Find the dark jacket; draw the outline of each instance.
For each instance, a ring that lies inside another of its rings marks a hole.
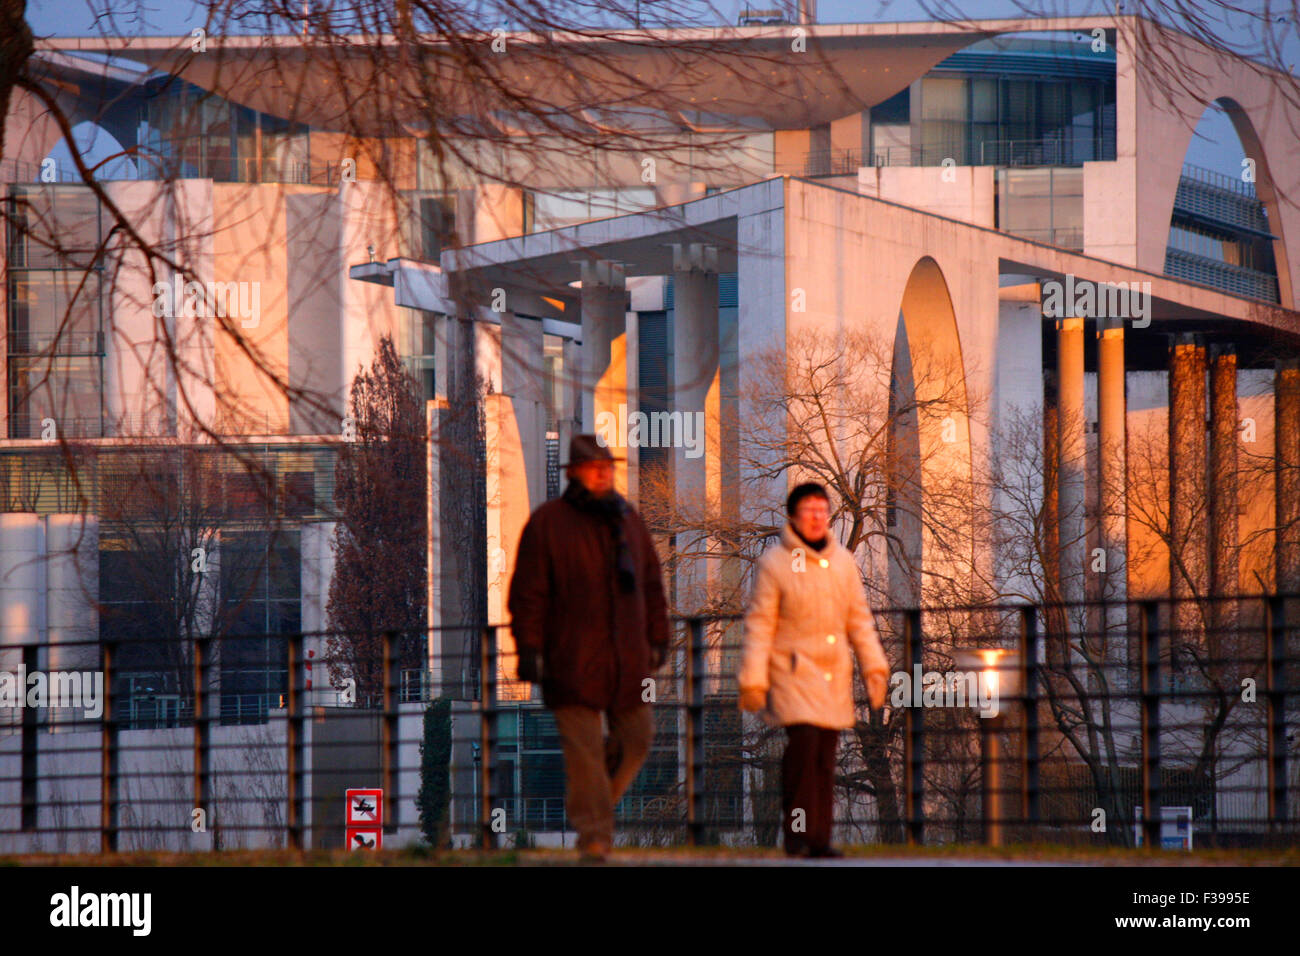
[[[512,633],[520,650],[541,650],[544,656],[543,697],[548,707],[578,705],[601,709],[626,709],[642,703],[643,681],[650,673],[650,643],[667,646],[668,634],[666,603],[658,557],[646,526],[629,504],[621,517],[635,576],[630,592],[620,586],[616,563],[617,549],[613,519],[578,508],[566,495],[544,504],[534,512],[523,530],[508,599]]]

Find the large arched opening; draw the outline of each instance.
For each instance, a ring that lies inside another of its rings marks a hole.
[[[1173,205],[1164,274],[1212,286],[1234,294],[1287,305],[1293,301],[1275,185],[1257,131],[1245,110],[1233,98],[1221,97],[1206,106],[1187,149]]]
[[[915,264],[903,292],[895,338],[890,400],[890,473],[887,523],[891,534],[887,558],[890,602],[898,607],[969,601],[973,555],[972,466],[967,387],[959,333],[948,285],[937,262],[927,255]]]

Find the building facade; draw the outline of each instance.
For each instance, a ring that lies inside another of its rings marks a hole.
[[[1285,250],[1300,226],[1293,127],[1267,70],[1228,61],[1192,37],[1124,17],[809,26],[813,53],[786,57],[770,103],[739,82],[747,50],[788,46],[790,28],[771,24],[717,32],[717,70],[696,80],[711,109],[659,103],[584,115],[594,133],[635,135],[645,154],[611,146],[591,162],[538,136],[523,116],[492,115],[498,163],[444,161],[419,134],[359,130],[319,103],[258,81],[258,45],[232,42],[223,71],[176,55],[177,42],[47,41],[40,57],[64,112],[120,146],[91,191],[55,151],[62,134],[35,98],[20,94],[6,119],[5,404],[0,413],[4,634],[0,667],[56,667],[64,631],[80,640],[79,667],[98,660],[97,644],[170,628],[179,597],[158,585],[135,528],[159,525],[146,503],[185,514],[184,478],[197,470],[220,484],[223,509],[191,518],[211,538],[212,583],[190,618],[209,628],[233,592],[229,637],[246,637],[218,675],[223,725],[261,727],[284,702],[291,678],[285,634],[326,630],[334,466],[352,380],[391,336],[428,403],[428,661],[410,697],[449,696],[468,727],[482,680],[476,626],[506,623],[505,596],[520,532],[531,510],[563,489],[558,466],[572,434],[612,426],[625,457],[618,484],[634,501],[696,508],[692,527],[657,526],[665,554],[709,553],[670,565],[677,613],[725,612],[747,579],[717,528],[780,526],[779,503],[801,472],[753,436],[790,423],[756,403],[765,356],[862,332],[885,345],[890,367],[847,369],[842,380],[878,408],[946,406],[942,417],[887,418],[891,452],[915,475],[905,496],[880,502],[882,528],[858,553],[879,602],[892,607],[1017,598],[1118,602],[1066,625],[1112,635],[1116,666],[1136,660],[1130,599],[1300,592],[1300,267]],[[553,726],[512,674],[508,628],[501,631],[499,792],[523,830],[561,831],[563,790]],[[1037,423],[1018,449],[1032,477],[1026,495],[1050,521],[1055,550],[1029,557],[974,519],[946,538],[928,520],[961,488],[969,515],[1009,515],[1018,501],[1003,472],[1010,435],[1027,420]],[[169,730],[193,721],[193,696],[160,649],[119,661],[131,731]],[[675,709],[664,709],[655,755],[624,809],[638,818],[666,805],[684,770]],[[1242,145],[1243,178],[1211,174],[1185,162],[1196,123],[1214,105],[1229,115]],[[456,743],[453,822],[469,831],[479,810],[471,731]],[[746,775],[718,769],[715,786],[737,829],[745,822]],[[677,36],[665,29],[625,56],[638,69],[663,70]],[[36,772],[15,730],[3,780],[16,794]],[[740,723],[718,718],[718,767],[740,750]],[[635,415],[673,431],[671,441],[627,435]],[[257,457],[274,493],[251,487],[239,455]],[[726,700],[729,659],[721,654],[709,692]],[[1161,83],[1167,62],[1185,63],[1191,82]],[[317,683],[312,704],[337,706],[337,691]],[[1161,521],[1147,516],[1137,486],[1152,490]],[[329,82],[304,54],[301,82]],[[115,228],[105,202],[122,211],[137,235]]]

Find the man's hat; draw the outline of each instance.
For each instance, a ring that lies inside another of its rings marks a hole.
[[[569,460],[561,466],[566,468],[592,461],[624,461],[624,458],[613,456],[609,449],[600,443],[594,434],[579,434],[573,436],[570,443]]]

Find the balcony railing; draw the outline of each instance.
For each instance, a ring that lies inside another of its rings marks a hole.
[[[345,175],[351,180],[371,180],[375,176],[356,166],[345,167],[339,162],[303,162],[248,158],[215,160],[199,164],[185,163],[175,160],[144,157],[137,164],[110,163],[94,171],[96,181],[211,179],[218,182],[239,182],[253,184],[296,184],[334,187],[345,181]],[[50,185],[83,183],[81,175],[74,165],[55,161],[35,163],[8,158],[0,160],[0,183]]]
[[[1277,280],[1275,276],[1170,247],[1166,251],[1164,274],[1219,289],[1242,296],[1275,303],[1280,301]]]
[[[893,146],[876,149],[869,156],[869,161],[861,164],[880,167],[903,166],[940,166],[949,160],[958,165],[998,166],[1002,167],[1079,166],[1086,162],[1112,160],[1116,157],[1113,141],[1098,141],[1084,137],[1061,136],[1026,140],[986,140],[978,143],[973,156],[964,146],[955,145]]]
[[[1176,191],[1174,205],[1174,217],[1232,232],[1239,230],[1261,238],[1270,235],[1269,224],[1264,205],[1254,194],[1254,184],[1232,179],[1224,175],[1190,166],[1185,166]]]

